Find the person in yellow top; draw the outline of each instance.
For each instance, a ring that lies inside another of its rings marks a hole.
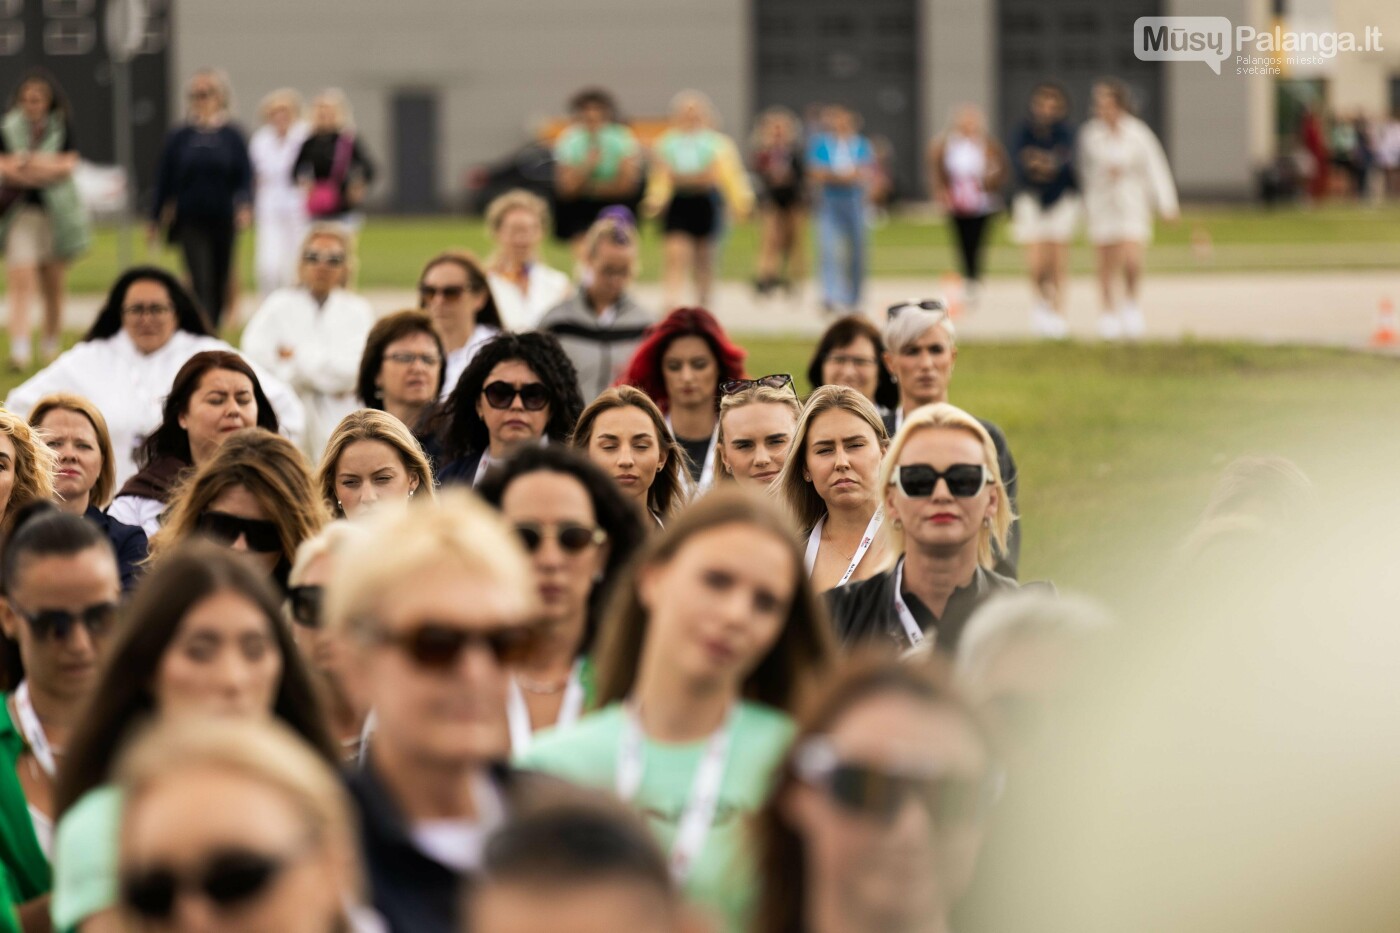
[[[661,216],[664,235],[663,299],[666,310],[680,306],[687,276],[693,279],[698,305],[708,306],[714,278],[714,236],[720,223],[720,199],[736,219],[745,220],[753,208],[754,197],[737,146],[727,137],[712,128],[715,122],[713,104],[699,91],[682,91],[671,101],[672,126],[659,137],[652,147],[651,170],[642,209],[647,216]]]

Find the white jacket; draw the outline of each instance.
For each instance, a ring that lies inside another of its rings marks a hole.
[[[1169,217],[1178,213],[1177,193],[1164,151],[1149,127],[1137,118],[1124,114],[1119,120],[1116,132],[1100,119],[1089,120],[1080,131],[1078,143],[1078,162],[1090,240],[1095,243],[1131,242],[1148,243],[1151,239],[1153,210]]]
[[[527,282],[528,293],[524,292],[513,282],[495,273],[488,273],[488,282],[504,327],[508,330],[519,333],[534,330],[545,313],[569,296],[572,288],[568,275],[537,261],[530,266]]]
[[[285,137],[279,137],[273,127],[266,124],[254,132],[249,143],[249,154],[256,180],[256,209],[261,220],[277,216],[289,216],[304,220],[304,204],[305,196],[293,178],[293,169],[310,129],[305,122],[299,121],[290,127]]]
[[[110,337],[79,343],[11,392],[4,407],[25,418],[41,397],[58,392],[73,392],[93,402],[105,417],[112,439],[117,490],[136,472],[134,454],[149,433],[160,425],[162,405],[180,368],[196,353],[208,350],[237,351],[218,338],[178,330],[164,346],[148,355],[140,353],[124,330]],[[277,414],[282,431],[294,440],[300,439],[305,423],[303,406],[291,388],[262,367],[252,363],[263,390]]]
[[[242,337],[242,353],[295,390],[306,408],[306,426],[303,447],[313,465],[317,463],[330,435],[343,417],[359,408],[354,391],[362,354],[375,317],[371,306],[363,297],[342,289],[333,290],[320,307],[307,289],[286,287],[271,293],[248,323]],[[281,348],[291,349],[291,356],[282,357]]]

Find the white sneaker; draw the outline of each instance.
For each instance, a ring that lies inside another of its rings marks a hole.
[[[1036,303],[1031,312],[1031,331],[1033,336],[1046,339],[1057,339],[1061,336],[1060,331],[1062,327],[1060,316],[1056,314],[1044,303]]]
[[[1070,334],[1067,320],[1064,315],[1050,310],[1048,313],[1052,329],[1051,338],[1058,340],[1064,340],[1069,338]]]
[[[1122,338],[1124,329],[1122,320],[1119,314],[1112,312],[1105,312],[1100,315],[1098,326],[1099,337],[1106,341],[1117,341]]]
[[[1121,308],[1118,315],[1121,321],[1123,336],[1130,340],[1136,340],[1142,338],[1145,333],[1145,319],[1137,304],[1129,303]]]

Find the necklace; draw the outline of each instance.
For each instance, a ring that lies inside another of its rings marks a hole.
[[[561,682],[555,683],[542,683],[538,681],[533,681],[517,673],[514,678],[523,690],[534,695],[546,696],[558,694],[565,690],[569,682],[568,678]]]

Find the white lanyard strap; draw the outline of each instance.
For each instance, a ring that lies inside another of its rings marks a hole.
[[[533,729],[524,695],[516,679],[511,677],[508,686],[507,711],[513,756],[518,756],[528,749],[532,743]],[[578,658],[572,668],[564,691],[560,711],[554,727],[562,730],[574,725],[581,715],[585,699],[582,681],[582,671],[583,659]]]
[[[879,506],[868,523],[860,543],[848,567],[835,587],[843,586],[850,580],[866,553],[870,549],[883,521],[883,508]],[[805,558],[806,567],[809,577],[812,574],[819,551],[821,534],[823,530],[826,516],[822,516],[810,532]]]
[[[472,487],[474,488],[480,484],[492,462],[489,451],[482,454],[472,481]]]
[[[894,603],[896,612],[910,641],[912,647],[918,647],[924,642],[926,637],[923,631],[916,621],[902,597],[902,583],[904,562],[902,558],[897,565],[894,581]]]
[[[710,736],[690,790],[669,855],[669,864],[673,876],[679,883],[684,881],[702,851],[717,811],[737,704],[730,709],[723,724]],[[616,793],[625,802],[631,802],[640,789],[644,771],[643,754],[643,730],[635,707],[630,704],[625,708],[616,779]]]
[[[710,438],[697,486],[695,491],[702,493],[711,487],[714,481],[716,455],[719,432],[719,425],[717,421]],[[671,421],[669,413],[666,417],[666,425],[674,440],[676,436]]]
[[[15,705],[22,734],[30,750],[45,773],[51,778],[55,777],[57,769],[55,753],[47,738],[45,731],[33,707],[30,695],[27,679],[20,683],[14,694]]]

